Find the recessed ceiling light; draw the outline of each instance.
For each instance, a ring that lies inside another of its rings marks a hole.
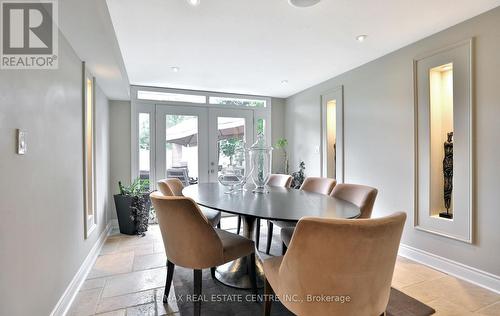
[[[357,37],[356,35],[356,39],[358,42],[362,42],[365,41],[368,36],[369,35],[358,35]]]
[[[297,7],[301,8],[314,6],[320,2],[320,0],[288,0],[289,4],[295,7]]]
[[[174,72],[179,72],[180,70],[180,68],[175,66],[174,66],[170,68],[172,69],[171,70]]]
[[[284,85],[288,84],[288,80],[283,80],[282,79],[281,84]]]
[[[187,0],[190,5],[194,6],[198,6],[200,4],[200,0]]]

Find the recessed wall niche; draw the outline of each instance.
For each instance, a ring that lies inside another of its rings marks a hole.
[[[415,213],[414,224],[417,229],[472,243],[472,207],[473,203],[472,176],[472,85],[472,40],[468,40],[434,52],[423,55],[414,60],[416,149],[415,164]]]

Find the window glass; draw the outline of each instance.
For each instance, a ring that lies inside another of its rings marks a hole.
[[[215,97],[211,96],[210,98],[209,96],[209,104],[224,105],[246,106],[251,107],[266,107],[266,100],[256,99],[232,98],[230,97]]]
[[[137,98],[143,100],[165,101],[178,102],[201,103],[206,103],[206,97],[203,95],[186,94],[178,93],[173,93],[153,91],[147,91],[141,90],[137,92]]]
[[[150,179],[150,156],[151,152],[150,133],[150,113],[139,113],[139,125],[138,123],[139,131],[139,167],[139,177],[142,179]]]

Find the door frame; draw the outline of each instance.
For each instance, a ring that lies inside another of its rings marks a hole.
[[[335,174],[337,183],[344,183],[345,179],[345,169],[344,162],[345,158],[344,131],[344,101],[343,84],[325,92],[321,94],[321,157],[321,175],[326,178],[327,174],[327,150],[328,146],[327,141],[327,104],[329,100],[336,99],[336,159]]]

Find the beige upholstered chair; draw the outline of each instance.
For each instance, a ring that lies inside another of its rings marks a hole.
[[[183,196],[182,191],[184,187],[183,183],[179,179],[175,178],[165,179],[158,181],[158,188],[163,195],[170,196]],[[221,212],[204,207],[200,207],[200,208],[207,219],[212,226],[220,228]]]
[[[350,202],[360,208],[361,214],[358,218],[370,218],[378,192],[378,190],[372,187],[355,184],[337,184],[332,191],[330,195],[333,197]],[[292,237],[293,231],[293,227],[286,227],[281,230],[281,237],[283,244],[283,253],[284,253]]]
[[[191,198],[176,196],[167,196],[155,191],[150,196],[156,212],[165,248],[167,259],[167,278],[163,301],[167,302],[175,265],[194,269],[194,293],[198,298],[201,294],[202,282],[202,269],[211,268],[213,278],[215,273],[215,267],[244,256],[249,256],[249,266],[254,294],[256,291],[255,253],[254,242],[241,236],[222,230],[213,228],[195,202]],[[194,300],[194,315],[201,315],[201,300]]]
[[[290,188],[291,183],[293,178],[289,175],[283,174],[271,174],[266,184],[267,186],[272,187],[281,187]],[[256,224],[256,245],[257,249],[259,248],[260,234],[260,218],[258,218]],[[268,234],[267,241],[268,246],[266,248],[267,253],[269,253],[269,250],[272,239],[272,222],[268,221],[268,230],[271,229],[271,235]],[[238,224],[237,233],[239,234],[241,223],[241,217],[238,217]]]
[[[311,177],[307,177],[304,181],[299,190],[327,195],[329,195],[334,188],[336,184],[336,180],[329,178]],[[290,237],[293,232],[296,222],[274,221],[270,221],[268,224],[268,230],[266,250],[266,254],[269,254],[272,241],[273,229],[273,224],[279,227],[287,232],[291,232]],[[284,253],[286,246],[283,244],[282,253]]]
[[[266,278],[265,294],[271,294],[273,290],[282,300],[283,305],[296,315],[340,315],[344,316],[371,315],[376,316],[385,312],[389,299],[391,282],[401,236],[406,217],[406,213],[397,213],[387,217],[374,219],[335,219],[303,218],[298,222],[288,250],[284,256],[274,257],[263,262],[263,266]],[[313,301],[308,295],[328,297],[335,300],[335,295],[349,297],[349,303]],[[270,311],[270,300],[265,296],[264,311],[267,316]]]
[[[306,177],[300,188],[300,190],[317,193],[328,195],[329,195],[335,186],[336,184],[336,180],[330,178],[312,177]]]

